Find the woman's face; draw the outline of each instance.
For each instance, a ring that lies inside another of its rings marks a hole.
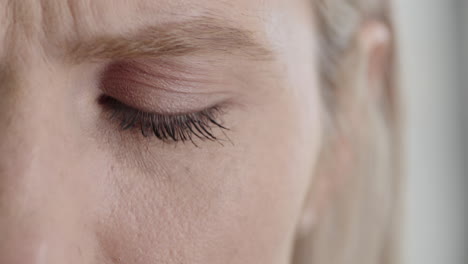
[[[195,0],[168,0],[18,1],[0,0],[0,263],[139,263],[190,264],[229,263],[287,263],[298,223],[310,184],[321,141],[321,105],[314,54],[316,38],[310,0]]]

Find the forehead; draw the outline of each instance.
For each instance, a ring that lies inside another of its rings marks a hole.
[[[267,15],[266,2],[278,1],[246,0],[227,1],[223,0],[144,0],[77,0],[65,1],[43,0],[28,0],[16,1],[0,0],[0,8],[5,14],[0,19],[2,30],[6,32],[6,28],[12,28],[18,34],[23,31],[27,35],[40,32],[48,38],[65,38],[73,36],[84,36],[104,31],[110,34],[115,33],[119,34],[129,32],[145,24],[162,24],[176,22],[188,21],[198,17],[213,17],[234,21],[241,26],[253,27]]]
[[[298,23],[289,21],[310,16],[310,0],[72,0],[66,1],[44,0],[24,0],[20,1],[10,0],[0,0],[0,58],[5,56],[28,56],[28,52],[42,48],[45,54],[55,54],[61,57],[61,50],[70,42],[79,42],[103,36],[122,36],[131,35],[143,28],[149,26],[158,26],[163,28],[167,25],[193,21],[199,18],[208,18],[222,21],[232,28],[246,29],[267,46],[281,46],[280,42],[288,42],[287,32],[285,28]]]

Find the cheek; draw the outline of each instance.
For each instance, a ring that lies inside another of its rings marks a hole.
[[[181,146],[147,150],[146,154],[126,153],[124,157],[138,157],[136,163],[129,158],[110,160],[104,167],[109,168],[105,174],[100,206],[101,210],[96,232],[105,256],[112,256],[124,263],[153,263],[155,259],[163,263],[222,263],[229,259],[236,263],[274,263],[287,257],[294,230],[312,175],[313,165],[318,148],[319,128],[318,118],[304,113],[307,107],[316,103],[313,89],[298,98],[293,90],[276,87],[284,92],[272,93],[259,104],[234,114],[226,122],[235,124],[230,136],[232,144],[224,142],[224,146],[211,143],[187,151]],[[103,157],[116,156],[102,153]]]

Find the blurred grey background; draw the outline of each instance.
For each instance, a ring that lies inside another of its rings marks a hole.
[[[404,264],[468,264],[468,104],[468,0],[396,0],[396,14],[398,25],[401,60],[401,76],[404,105],[406,115],[404,123],[405,128],[406,166],[405,208],[404,213]]]

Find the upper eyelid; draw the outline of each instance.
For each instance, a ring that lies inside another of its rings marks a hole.
[[[157,65],[160,61],[140,62],[116,61],[104,67],[100,74],[99,81],[100,90],[105,94],[115,98],[129,106],[140,109],[146,112],[167,113],[180,112],[178,113],[200,111],[209,106],[233,100],[237,95],[238,91],[231,86],[226,84],[209,81],[200,82],[199,80],[193,81],[187,78],[173,77],[178,69],[171,70],[169,79],[166,73],[160,73],[159,70],[164,70],[162,65]]]
[[[219,112],[224,112],[228,105],[229,104],[217,104],[208,106],[198,110],[182,112],[166,112],[148,111],[140,109],[137,107],[131,106],[124,103],[110,96],[105,95],[101,95],[98,99],[98,104],[105,106],[111,106],[121,108],[121,110],[133,111],[137,111],[146,114],[163,116],[170,117],[178,117],[191,115],[195,114],[202,113],[209,111],[210,109],[214,109]]]
[[[112,119],[120,119],[120,127],[124,130],[134,128],[136,124],[139,124],[142,133],[146,138],[149,130],[159,139],[165,141],[170,138],[174,141],[187,141],[189,140],[197,146],[193,140],[192,135],[200,139],[205,139],[213,141],[218,141],[220,140],[213,132],[210,127],[210,123],[223,130],[230,130],[216,120],[222,111],[220,106],[214,106],[201,111],[182,114],[171,114],[147,113],[126,105],[111,97],[105,96],[101,96],[100,103],[109,107],[113,110]],[[226,136],[224,132],[222,133]]]
[[[187,63],[164,60],[150,59],[144,60],[116,61],[106,66],[104,70],[101,74],[101,78],[107,78],[111,79],[120,78],[134,81],[139,84],[156,88],[170,92],[187,93],[193,94],[194,93],[206,94],[221,91],[206,91],[206,86],[214,86],[221,87],[223,83],[205,72],[210,72],[214,69],[195,67]]]
[[[223,91],[204,91],[200,89],[192,89],[189,91],[178,89],[169,88],[168,85],[159,85],[151,84],[148,82],[146,82],[132,78],[131,80],[126,80],[126,82],[128,82],[139,85],[149,87],[153,89],[157,89],[163,91],[171,93],[180,94],[192,95],[195,94],[205,95],[210,94],[227,94],[227,92]],[[190,80],[175,80],[173,84],[171,85],[176,87],[181,87],[181,86],[186,88],[191,86],[189,83]],[[115,77],[112,79],[124,79],[126,78],[120,77]],[[155,82],[161,82],[161,78]],[[212,84],[214,83],[209,83]]]

